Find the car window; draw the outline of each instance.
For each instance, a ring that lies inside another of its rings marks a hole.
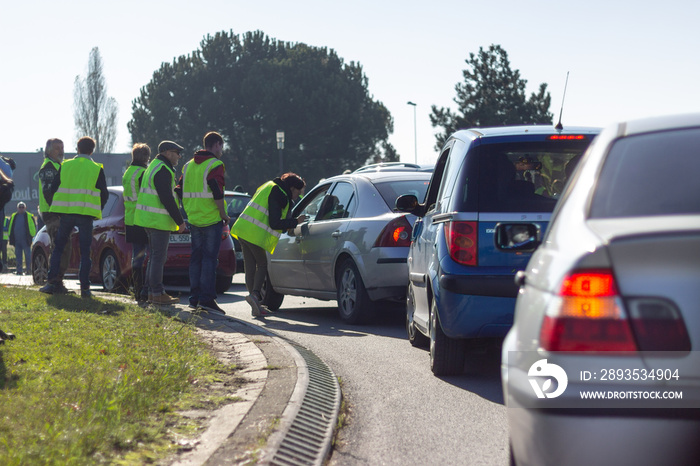
[[[312,220],[316,218],[326,193],[330,187],[330,183],[314,190],[300,200],[298,205],[294,207],[294,212],[293,216],[296,217],[302,214],[307,215]]]
[[[119,195],[110,191],[109,197],[105,205],[102,210],[102,217],[104,218],[110,216],[114,208],[119,200]]]
[[[567,178],[567,165],[575,163],[588,146],[590,141],[560,141],[546,141],[484,144],[479,148],[478,191],[478,209],[482,211],[500,212],[521,211],[527,212],[552,211],[565,186]],[[463,206],[474,205],[467,198],[470,189],[461,189],[463,197],[462,202]]]
[[[350,213],[348,208],[353,197],[354,191],[352,184],[345,182],[338,182],[333,188],[330,194],[327,195],[319,208],[319,213],[316,220],[329,220],[349,217]]]
[[[685,129],[680,130],[626,137],[613,144],[606,158],[597,181],[589,214],[593,218],[607,218],[662,215],[700,214],[700,166],[697,155],[697,142],[700,138],[700,129]]]
[[[414,194],[419,200],[424,199],[430,182],[430,179],[416,179],[412,180],[396,180],[375,182],[375,186],[384,200],[392,211],[395,209],[396,198],[405,194]]]
[[[424,212],[430,211],[434,208],[438,198],[438,190],[442,182],[446,164],[451,150],[452,144],[448,143],[449,145],[443,149],[443,151],[438,159],[435,166],[429,186],[424,199]]]
[[[233,196],[228,204],[227,211],[228,216],[239,216],[245,208],[250,199],[249,197],[241,196]]]

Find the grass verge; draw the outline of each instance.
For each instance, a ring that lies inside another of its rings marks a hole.
[[[180,322],[149,308],[100,299],[84,300],[75,295],[49,296],[28,289],[2,286],[0,304],[0,329],[15,334],[16,339],[0,347],[0,464],[139,464],[154,463],[168,456],[186,443],[182,440],[196,435],[203,428],[200,421],[183,418],[177,411],[204,406],[210,408],[229,402],[223,394],[208,389],[223,379],[235,379],[235,367],[225,367],[205,348],[193,325]]]

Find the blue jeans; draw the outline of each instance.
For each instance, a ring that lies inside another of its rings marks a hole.
[[[149,295],[159,296],[165,293],[163,282],[163,271],[165,263],[167,259],[167,253],[171,231],[167,231],[150,228],[145,228],[148,238],[148,260],[144,282],[144,290],[147,290]]]
[[[60,281],[59,275],[60,273],[61,257],[64,249],[70,241],[70,237],[74,228],[77,227],[79,231],[80,264],[79,275],[81,290],[85,290],[90,288],[90,283],[89,276],[92,263],[90,252],[93,235],[93,218],[85,215],[71,214],[62,214],[60,218],[60,224],[56,235],[54,248],[51,254],[48,276],[48,282],[53,283]]]
[[[189,274],[191,290],[190,303],[205,303],[216,299],[216,270],[218,263],[218,255],[222,240],[223,222],[204,227],[190,226],[192,251],[189,269]]]
[[[21,243],[23,244],[15,243],[16,266],[16,270],[18,274],[23,274],[23,265],[22,267],[23,260],[23,256],[25,257],[25,261],[28,272],[31,271],[30,260],[31,251],[31,247],[29,244]]]

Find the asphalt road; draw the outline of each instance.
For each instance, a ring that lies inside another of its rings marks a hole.
[[[484,465],[508,465],[508,429],[500,382],[498,356],[472,355],[462,376],[436,377],[430,372],[428,350],[411,347],[405,336],[404,317],[400,311],[386,309],[372,325],[354,326],[344,324],[338,316],[335,302],[286,296],[280,312],[263,320],[252,318],[249,305],[243,300],[246,294],[242,274],[237,274],[231,289],[217,300],[228,315],[260,325],[311,350],[329,366],[340,379],[344,398],[348,408],[348,419],[340,434],[329,465],[442,465],[455,464]],[[187,296],[187,287],[168,288]],[[31,277],[16,277],[18,282],[31,283]],[[76,282],[66,281],[68,288],[79,288]]]
[[[249,305],[242,299],[246,295],[241,275],[237,275],[233,286],[219,302],[229,315],[256,323],[309,349],[326,362],[340,379],[344,397],[349,407],[349,421],[342,431],[330,461],[331,465],[379,464],[396,465],[428,465],[469,464],[508,465],[507,419],[500,383],[499,361],[497,356],[474,355],[467,364],[464,375],[438,378],[429,370],[429,351],[412,347],[406,339],[403,312],[387,309],[372,325],[354,326],[344,324],[338,316],[335,302],[286,296],[280,312],[263,320],[251,318]]]

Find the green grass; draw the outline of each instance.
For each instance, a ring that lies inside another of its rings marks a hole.
[[[235,367],[222,367],[197,336],[195,326],[172,319],[154,310],[112,301],[84,300],[75,295],[49,296],[24,288],[2,287],[0,291],[0,329],[15,334],[17,338],[0,347],[0,464],[143,464],[156,461],[174,452],[180,440],[196,435],[203,427],[196,421],[179,416],[176,411],[193,407],[210,407],[228,402],[223,391],[209,389],[213,386],[223,386],[222,379],[235,379]]]

